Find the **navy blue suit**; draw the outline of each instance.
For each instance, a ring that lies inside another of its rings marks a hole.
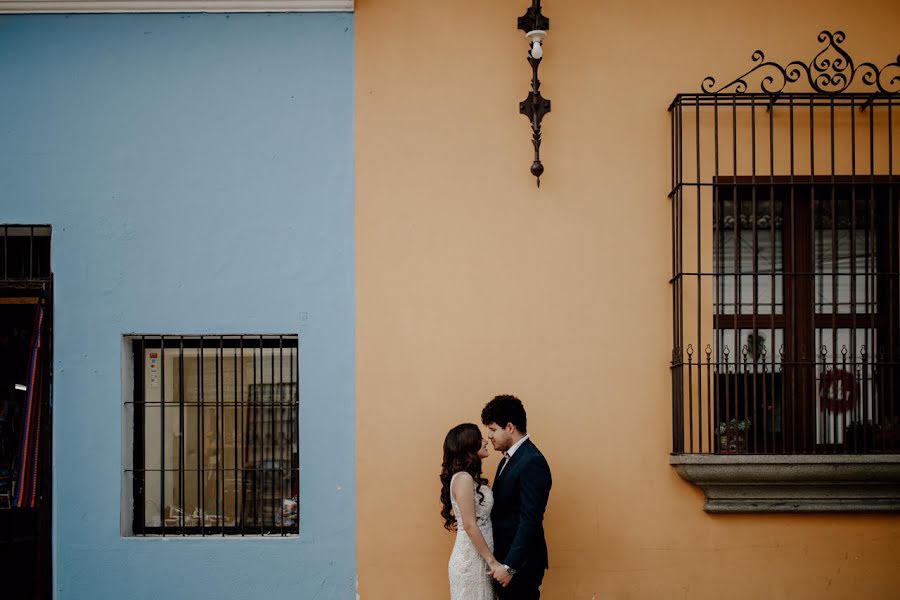
[[[504,467],[502,460],[493,484],[494,504],[491,516],[493,525],[496,560],[518,571],[507,588],[497,587],[500,600],[529,600],[540,598],[539,588],[548,565],[548,555],[543,526],[543,519],[552,483],[550,468],[543,455],[528,438],[516,451]]]

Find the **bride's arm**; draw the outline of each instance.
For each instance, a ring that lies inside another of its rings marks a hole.
[[[461,514],[457,515],[458,519],[458,525],[461,525],[471,540],[477,552],[485,560],[492,571],[501,566],[494,556],[487,544],[477,524],[475,508],[476,497],[473,478],[468,473],[464,472],[453,480],[451,490],[455,498]]]

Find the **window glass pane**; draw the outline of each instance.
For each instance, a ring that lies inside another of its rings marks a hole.
[[[714,262],[718,285],[717,314],[779,314],[783,312],[782,272],[783,268],[783,239],[782,204],[779,200],[774,203],[758,198],[755,204],[750,200],[736,202],[729,200],[722,201],[719,206],[717,245],[715,251]]]
[[[876,313],[876,287],[875,240],[874,233],[864,228],[851,229],[846,221],[840,221],[843,227],[834,229],[816,228],[814,244],[815,268],[815,300],[817,313]],[[817,219],[817,225],[830,225],[830,220]],[[825,204],[817,202],[817,211]]]

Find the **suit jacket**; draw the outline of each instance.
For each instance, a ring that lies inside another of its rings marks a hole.
[[[549,465],[537,447],[528,438],[514,453],[503,470],[495,479],[493,486],[494,504],[491,516],[493,527],[496,559],[516,570],[538,568],[542,571],[548,567],[548,557],[543,525],[543,517],[549,496],[552,480]]]

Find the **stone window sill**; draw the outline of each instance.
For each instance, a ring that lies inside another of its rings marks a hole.
[[[793,512],[900,512],[900,455],[745,455],[673,454],[668,461],[683,479],[700,487],[706,495],[705,511],[712,513]]]

